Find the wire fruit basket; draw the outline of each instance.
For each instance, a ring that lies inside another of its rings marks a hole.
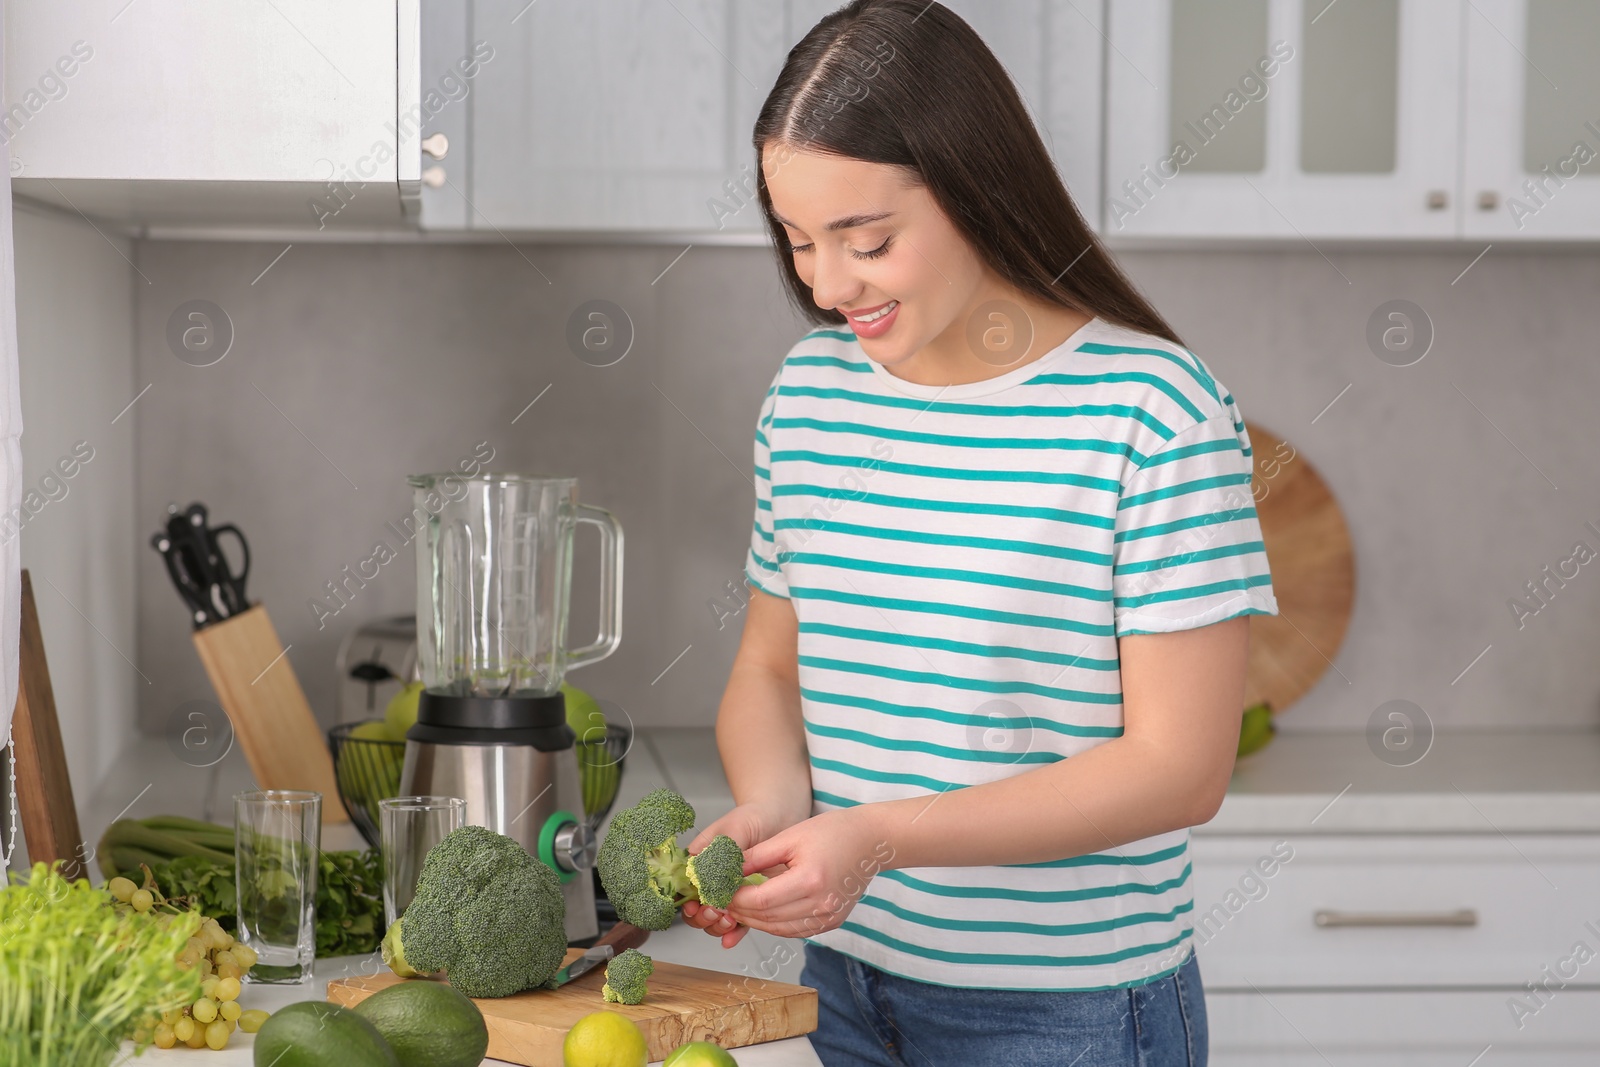
[[[384,720],[379,718],[337,725],[328,731],[339,797],[354,824],[371,847],[379,848],[379,801],[399,795],[406,742],[377,737],[355,735],[356,731],[371,724],[384,725]]]

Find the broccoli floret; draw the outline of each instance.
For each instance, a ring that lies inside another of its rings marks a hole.
[[[601,987],[605,1002],[637,1005],[645,999],[647,979],[653,970],[652,958],[630,947],[608,963],[606,969],[606,983]]]
[[[764,875],[743,876],[744,855],[742,849],[732,838],[725,835],[717,835],[701,852],[689,858],[686,864],[686,873],[695,887],[700,902],[721,909],[727,907],[737,889],[745,885],[758,884],[766,879]]]
[[[565,903],[558,876],[512,839],[482,827],[466,826],[451,832],[429,852],[418,880],[416,895],[386,938],[385,958],[398,975],[444,972],[450,984],[469,997],[504,997],[547,982],[559,968],[566,954]]]
[[[607,896],[623,921],[647,930],[666,930],[680,907],[691,899],[724,908],[738,886],[766,880],[758,874],[742,879],[743,853],[732,839],[720,834],[699,856],[691,858],[675,839],[694,825],[695,813],[686,800],[672,790],[658,789],[614,817],[597,856],[598,873]],[[692,867],[699,862],[710,862],[700,874],[710,885],[713,897],[704,897]]]
[[[596,865],[604,890],[623,921],[647,930],[664,930],[670,925],[676,910],[689,896],[681,892],[686,885],[693,890],[684,871],[688,854],[676,843],[676,836],[693,827],[694,810],[679,794],[661,788],[644,797],[637,805],[616,814],[598,853]]]

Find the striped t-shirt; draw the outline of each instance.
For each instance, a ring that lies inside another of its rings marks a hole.
[[[1124,731],[1117,637],[1195,628],[1241,615],[1278,613],[1252,495],[1249,439],[1235,400],[1196,355],[1165,340],[1096,318],[1044,356],[985,381],[941,387],[907,383],[870,359],[848,330],[815,329],[787,353],[762,404],[753,450],[758,502],[745,577],[763,592],[791,599],[798,621],[798,668],[815,812],[865,803],[922,796],[1009,777],[1090,749]],[[1031,864],[901,869],[878,872],[842,926],[807,939],[901,976],[947,986],[1061,991],[1133,986],[1175,971],[1191,952],[1193,892],[1186,828],[1097,853]]]

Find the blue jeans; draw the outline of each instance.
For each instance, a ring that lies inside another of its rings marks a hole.
[[[966,1067],[991,1064],[1016,1067],[1205,1067],[1208,1055],[1208,1029],[1202,984],[1195,953],[1174,973],[1140,986],[1110,990],[1055,992],[955,988],[898,977],[833,950],[808,942],[800,982],[819,991],[819,1026],[808,1038],[825,1067]]]

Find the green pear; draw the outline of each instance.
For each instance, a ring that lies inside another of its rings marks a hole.
[[[420,696],[424,688],[422,681],[406,683],[403,689],[390,700],[385,711],[385,720],[389,738],[396,741],[403,741],[407,732],[417,721]]]

